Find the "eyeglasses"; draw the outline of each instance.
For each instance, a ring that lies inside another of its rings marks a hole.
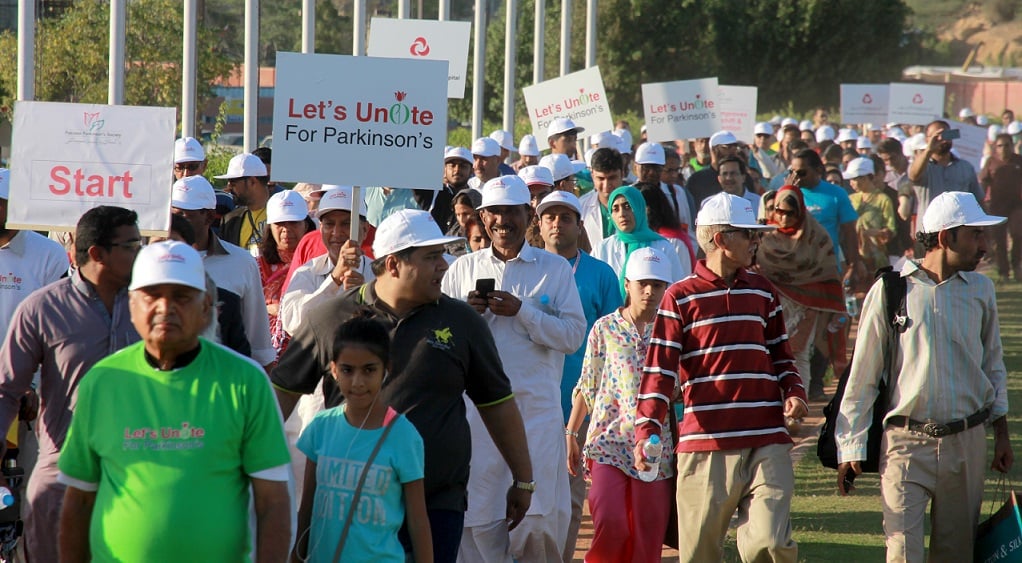
[[[201,162],[185,162],[175,164],[174,168],[178,171],[188,171],[192,172],[196,171],[200,168]]]
[[[773,212],[779,215],[787,217],[790,216],[795,216],[796,211],[792,209],[785,209],[774,207]]]
[[[116,242],[112,242],[108,244],[110,248],[114,247],[118,247],[130,251],[137,252],[142,247],[142,243],[141,239],[133,239],[128,241]]]

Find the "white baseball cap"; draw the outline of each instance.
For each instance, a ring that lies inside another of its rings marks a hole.
[[[633,137],[631,133],[628,129],[620,128],[615,130],[611,133],[623,140],[628,147],[631,153],[631,147],[633,143]]]
[[[710,138],[709,145],[712,148],[716,146],[723,145],[737,144],[738,140],[733,132],[726,130],[716,131]]]
[[[663,166],[665,163],[665,154],[663,146],[659,144],[646,142],[638,146],[635,152],[635,163],[640,164],[659,165]]]
[[[757,222],[755,213],[750,202],[744,198],[733,195],[726,192],[720,192],[706,199],[697,215],[696,222],[697,226],[728,225],[741,229],[770,230],[776,227],[769,225],[762,225]]]
[[[403,209],[392,214],[378,224],[373,243],[373,255],[378,259],[409,248],[431,246],[463,241],[464,237],[444,236],[431,214],[427,211],[416,209]]]
[[[987,140],[990,142],[994,142],[997,136],[1002,133],[1003,129],[1001,125],[997,124],[993,124],[988,127],[987,132]]]
[[[1007,133],[1011,135],[1016,135],[1022,132],[1022,123],[1016,120],[1009,123],[1005,131]]]
[[[518,153],[523,156],[539,156],[540,152],[538,148],[538,144],[535,137],[528,133],[527,135],[523,136],[519,144]]]
[[[961,226],[989,226],[996,225],[1006,222],[1005,217],[987,215],[982,209],[973,194],[965,192],[945,192],[934,198],[927,207],[922,222],[922,233],[933,233]]]
[[[216,208],[216,197],[213,187],[202,175],[181,178],[173,184],[171,206],[183,210],[212,210]]]
[[[553,187],[554,181],[552,173],[547,167],[540,165],[530,165],[520,169],[518,174],[527,185],[539,184]]]
[[[0,199],[9,200],[10,190],[10,173],[9,169],[4,168],[0,168]]]
[[[571,131],[575,131],[577,133],[582,133],[585,129],[576,125],[570,118],[555,118],[549,125],[547,129],[547,138],[553,137],[553,136]]]
[[[244,153],[233,156],[229,162],[228,168],[225,174],[213,176],[218,179],[233,179],[245,177],[264,177],[268,175],[265,164],[257,157],[250,153]]]
[[[199,141],[193,137],[185,137],[175,140],[174,159],[175,164],[187,162],[201,162],[206,158],[204,149]]]
[[[495,140],[488,137],[482,137],[475,140],[472,145],[471,150],[472,156],[491,157],[499,156],[501,149],[499,143]]]
[[[896,128],[900,128],[900,123],[896,122],[889,122],[885,124],[885,128],[888,129]]]
[[[875,167],[872,159],[868,157],[861,157],[851,160],[848,164],[846,170],[842,174],[844,179],[849,180],[860,177],[870,175],[875,173]]]
[[[782,117],[779,115],[774,115],[769,121],[770,124],[776,126],[780,126],[782,122]]]
[[[545,196],[537,207],[536,211],[537,215],[541,215],[548,208],[559,205],[565,206],[575,211],[581,215],[582,213],[581,204],[579,198],[570,192],[560,190],[556,190]]]
[[[799,125],[799,131],[813,131],[814,129],[813,122],[809,120],[802,120]]]
[[[983,114],[976,116],[976,121],[978,126],[986,126],[989,124],[989,120],[987,116]]]
[[[766,122],[757,122],[754,127],[754,135],[766,135],[771,136],[774,134],[773,129],[770,123]]]
[[[497,142],[501,148],[512,152],[516,152],[516,150],[513,139],[513,135],[509,132],[505,130],[495,130],[488,136]]]
[[[482,201],[478,209],[496,206],[530,205],[531,195],[527,185],[523,179],[515,175],[505,175],[487,181],[482,188]]]
[[[549,154],[540,159],[539,166],[547,168],[550,172],[554,181],[559,181],[578,172],[585,166],[584,162],[580,163],[582,166],[577,166],[567,155],[559,154]]]
[[[635,250],[629,257],[625,270],[625,279],[630,281],[657,280],[670,284],[674,282],[671,269],[671,265],[666,255],[661,251],[652,247],[644,247]]]
[[[591,161],[593,154],[599,149],[590,147],[584,152],[583,159],[585,163],[587,168],[591,167]]]
[[[969,117],[973,117],[976,115],[970,107],[965,107],[960,110],[958,115],[960,119],[965,119]]]
[[[618,131],[612,132],[616,140],[616,144],[615,148],[622,154],[632,154],[631,135],[625,130],[623,134],[619,134]]]
[[[267,202],[266,209],[266,223],[271,224],[295,221],[304,221],[308,216],[308,206],[305,200],[300,193],[294,190],[284,190],[271,196]]]
[[[179,241],[167,240],[143,247],[138,253],[134,262],[129,290],[135,290],[156,285],[169,284],[181,285],[202,291],[206,289],[205,273],[202,258],[196,250],[187,244]]]
[[[455,159],[462,160],[471,164],[474,162],[471,151],[463,147],[450,147],[445,151],[444,158],[445,165],[449,161]]]
[[[794,118],[790,117],[786,117],[781,120],[781,128],[783,128],[790,125],[797,126],[799,122]]]
[[[590,136],[590,144],[599,148],[617,148],[618,138],[609,130]]]
[[[830,125],[824,125],[817,129],[815,134],[816,140],[819,144],[825,141],[833,141],[835,138],[835,131]]]
[[[854,129],[848,128],[843,128],[838,131],[836,142],[839,143],[857,140],[859,137],[858,133]]]
[[[856,149],[872,149],[873,145],[869,138],[865,136],[860,136],[856,141]]]
[[[882,132],[884,129],[882,125],[878,123],[872,123],[868,125],[868,131],[873,132]]]
[[[323,217],[328,211],[341,210],[351,212],[352,208],[352,187],[348,186],[333,185],[325,184],[323,187],[323,192],[317,212],[317,217]],[[367,210],[364,198],[359,203],[359,214],[363,217],[367,217]]]

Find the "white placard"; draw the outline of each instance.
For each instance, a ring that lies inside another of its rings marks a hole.
[[[595,66],[523,88],[524,99],[528,110],[534,136],[540,141],[541,149],[545,147],[548,125],[556,118],[569,118],[578,126],[585,128],[586,135],[613,130],[613,120],[599,67]]]
[[[130,209],[138,213],[138,225],[143,234],[166,234],[169,229],[176,110],[172,108],[20,101],[15,104],[11,161],[11,180],[7,227],[17,229],[74,231],[81,214],[99,205],[111,205]]]
[[[719,85],[720,124],[722,129],[732,131],[740,139],[752,145],[754,138],[758,93],[758,88],[753,86],[741,86]]]
[[[448,83],[447,98],[464,98],[468,65],[468,56],[472,22],[377,18],[373,17],[371,23],[368,44],[368,55],[375,57],[404,58],[448,61]]]
[[[700,79],[660,83],[642,84],[642,90],[647,136],[650,142],[663,142],[679,139],[700,138],[709,137],[721,128],[720,110],[718,99],[720,92],[717,77]]]
[[[842,122],[849,124],[882,124],[888,121],[889,98],[890,84],[841,84],[840,89],[841,104],[840,109]]]
[[[441,174],[447,122],[447,62],[439,61],[278,52],[273,129],[273,177],[285,181],[404,188],[420,188],[434,185]]]
[[[954,121],[948,121],[951,128],[960,130],[960,138],[952,141],[953,149],[958,157],[971,163],[978,174],[981,169],[981,163],[983,155],[983,151],[987,138],[987,131],[985,128],[965,123]]]
[[[943,114],[945,90],[943,85],[932,85],[917,83],[890,83],[888,121],[893,122],[917,125],[925,125],[936,119],[940,119]]]

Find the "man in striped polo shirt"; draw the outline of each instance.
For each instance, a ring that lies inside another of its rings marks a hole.
[[[769,281],[748,269],[754,259],[759,232],[772,227],[757,224],[750,202],[723,191],[707,199],[696,218],[698,243],[707,256],[697,264],[693,274],[668,288],[655,320],[637,405],[635,459],[638,470],[647,468],[642,449],[651,435],[660,434],[672,399],[679,391],[685,412],[679,427],[677,505],[681,561],[722,561],[722,543],[735,510],[739,510],[738,548],[743,561],[797,561],[797,545],[791,538],[789,511],[794,479],[789,453],[792,443],[784,424],[785,416],[800,418],[807,414],[806,395],[787,340],[780,304]]]

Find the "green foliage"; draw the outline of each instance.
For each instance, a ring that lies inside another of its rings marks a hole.
[[[36,100],[93,103],[107,102],[109,7],[107,3],[83,0],[75,3],[61,18],[40,20],[36,38],[36,74],[35,95]],[[175,0],[136,0],[128,4],[125,45],[125,104],[180,107],[181,97],[182,15],[180,3]],[[227,74],[233,66],[231,59],[217,48],[214,31],[199,25],[198,34],[198,95],[200,99],[211,95],[210,85],[215,77]],[[17,88],[17,36],[5,31],[0,37],[0,105],[10,108]]]

